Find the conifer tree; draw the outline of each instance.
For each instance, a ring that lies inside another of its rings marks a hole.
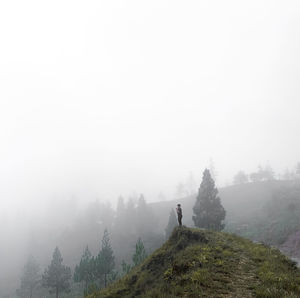
[[[141,238],[139,238],[136,244],[136,250],[132,258],[132,259],[134,266],[136,266],[140,264],[146,257],[147,256],[146,253],[143,242],[142,242]]]
[[[210,229],[215,230],[221,230],[224,228],[224,224],[222,222],[225,218],[226,213],[221,203],[220,199],[217,195],[218,191],[208,169],[205,169],[200,187],[198,193],[195,204],[193,208],[194,216],[192,217],[194,222],[195,226],[202,228]]]
[[[81,258],[80,263],[80,264],[75,267],[74,277],[74,281],[77,282],[84,282],[84,295],[85,297],[88,293],[88,284],[94,280],[94,268],[93,259],[88,247],[89,246],[87,246]]]
[[[112,273],[115,266],[114,256],[112,248],[110,242],[109,235],[107,229],[105,229],[102,241],[102,247],[96,259],[97,267],[98,277],[101,277],[101,275],[104,275],[104,285],[106,288],[107,282],[107,275],[111,274]]]
[[[40,279],[39,271],[40,269],[38,264],[35,259],[31,256],[30,256],[27,261],[27,262],[24,267],[23,272],[21,279],[21,285],[19,289],[17,291],[17,295],[23,298],[27,297],[32,298],[33,296],[33,291],[37,284],[39,283]]]
[[[123,260],[121,265],[122,267],[122,274],[124,275],[129,273],[132,268],[133,267],[129,264],[128,264]]]
[[[136,234],[137,232],[137,226],[136,224],[137,220],[136,207],[134,202],[132,198],[129,198],[126,205],[125,215],[126,219],[126,234],[129,238]]]
[[[169,218],[167,226],[165,230],[165,235],[167,240],[169,238],[174,228],[178,225],[176,215],[174,209],[172,208],[169,215]]]
[[[141,194],[138,201],[136,209],[136,221],[137,233],[138,237],[140,237],[151,234],[156,222],[153,220],[154,218],[151,208],[147,203],[143,195]]]
[[[57,298],[60,292],[68,292],[70,291],[70,287],[71,271],[69,267],[63,265],[63,259],[59,250],[57,246],[54,251],[53,256],[51,263],[45,271],[42,277],[42,282],[43,286],[49,288],[49,292],[51,293],[55,293],[56,297]]]

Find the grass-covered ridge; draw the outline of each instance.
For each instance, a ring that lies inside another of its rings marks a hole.
[[[300,297],[300,273],[295,264],[277,250],[260,244],[256,244],[246,239],[233,235],[220,232],[214,232],[182,227],[174,230],[170,238],[165,244],[146,259],[144,263],[132,270],[129,274],[106,289],[90,296],[89,298],[112,297],[235,297]]]

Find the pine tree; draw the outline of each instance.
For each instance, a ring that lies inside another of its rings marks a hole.
[[[136,209],[136,227],[138,237],[142,237],[146,235],[150,235],[153,231],[156,221],[154,220],[154,216],[152,212],[151,208],[147,203],[143,195],[141,194],[138,201]]]
[[[141,238],[139,238],[136,244],[136,250],[132,258],[132,259],[134,266],[136,266],[140,264],[146,257],[147,256],[146,253],[143,242],[142,242]]]
[[[221,230],[224,228],[224,224],[221,223],[225,218],[226,213],[221,203],[220,199],[217,195],[218,191],[208,169],[205,169],[202,180],[196,200],[196,202],[193,208],[194,214],[193,219],[195,226],[202,228],[210,229],[215,230]]]
[[[74,277],[74,281],[77,282],[84,282],[84,296],[86,296],[88,292],[88,287],[89,283],[93,281],[95,277],[94,276],[93,263],[93,259],[88,247],[89,246],[87,246],[81,258],[80,263],[80,264],[75,267]]]
[[[122,267],[122,274],[125,275],[129,273],[132,268],[133,267],[129,264],[128,264],[123,260],[121,265]]]
[[[42,282],[43,286],[49,288],[49,292],[51,293],[55,293],[56,294],[56,298],[58,298],[59,292],[68,292],[70,291],[70,287],[71,271],[69,267],[62,265],[63,259],[59,250],[57,246],[54,251],[53,256],[51,263],[45,271],[43,276],[42,277]]]
[[[174,209],[172,208],[169,215],[169,218],[167,226],[165,230],[165,236],[167,240],[170,236],[173,230],[178,224],[176,215]]]
[[[109,236],[107,229],[105,229],[102,241],[102,247],[96,259],[97,267],[98,277],[101,277],[101,275],[104,275],[104,285],[106,288],[107,282],[107,275],[111,274],[112,273],[115,266],[114,256],[113,251],[111,247]]]
[[[39,269],[40,271],[39,266],[33,256],[29,256],[27,263],[25,265],[23,270],[23,274],[21,278],[21,285],[19,289],[17,291],[17,295],[23,298],[28,297],[32,298],[34,289],[39,282],[40,280]]]
[[[137,220],[136,207],[134,202],[132,198],[129,198],[126,205],[125,215],[126,221],[126,226],[127,230],[126,231],[126,235],[130,238],[133,236],[135,236],[137,232],[137,226],[136,224]]]

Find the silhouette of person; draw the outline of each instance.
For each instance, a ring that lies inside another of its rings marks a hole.
[[[179,226],[182,226],[182,212],[181,205],[179,204],[177,204],[177,208],[176,208],[178,219]]]

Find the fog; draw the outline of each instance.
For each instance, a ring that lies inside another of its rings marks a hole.
[[[0,231],[6,244],[0,260],[12,263],[14,268],[22,267],[28,252],[27,242],[32,226],[47,227],[53,224],[67,226],[63,219],[71,201],[75,211],[68,219],[74,218],[92,202],[97,199],[115,206],[119,196],[134,197],[143,193],[148,203],[160,201],[163,195],[166,200],[176,199],[176,184],[185,181],[191,172],[198,186],[200,184],[203,170],[213,162],[217,173],[216,182],[218,187],[232,184],[232,177],[241,169],[252,173],[260,165],[270,164],[276,173],[283,173],[287,168],[291,170],[299,159],[300,111],[299,90],[300,70],[300,4],[296,1],[165,1],[48,1],[1,1],[0,9]]]

